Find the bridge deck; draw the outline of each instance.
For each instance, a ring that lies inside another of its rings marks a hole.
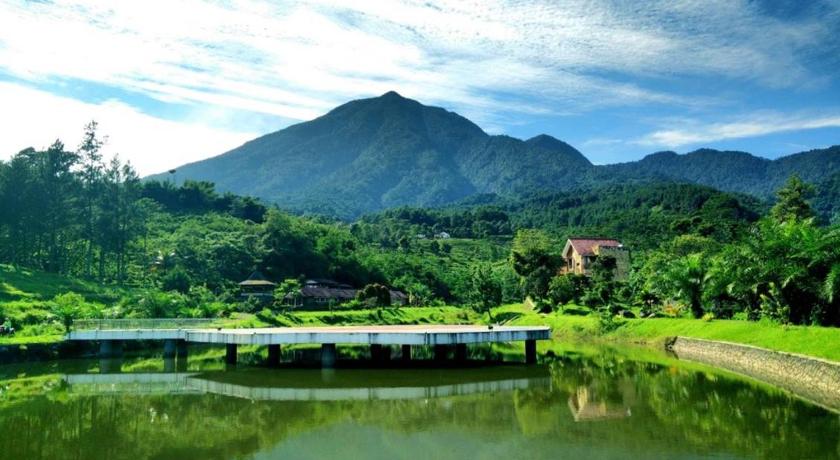
[[[67,335],[67,340],[184,340],[188,342],[247,345],[306,344],[370,344],[393,345],[444,345],[550,339],[549,327],[529,326],[496,326],[442,325],[402,325],[397,326],[350,326],[237,329],[109,329],[72,331]]]

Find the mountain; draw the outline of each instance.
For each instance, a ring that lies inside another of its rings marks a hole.
[[[623,163],[598,167],[591,177],[594,183],[618,179],[652,180],[663,179],[689,182],[713,187],[721,190],[744,193],[764,198],[770,197],[793,174],[797,174],[806,182],[819,183],[830,178],[833,173],[840,172],[840,146],[834,146],[829,148],[800,153],[771,160],[738,151],[721,151],[710,149],[702,149],[681,155],[671,151],[654,153],[636,162]]]
[[[825,181],[832,172],[840,172],[840,147],[802,153],[772,161],[741,152],[722,152],[705,149],[682,155],[671,152],[656,153],[636,162],[602,166],[593,166],[581,152],[565,142],[544,134],[525,141],[507,136],[490,136],[468,119],[442,108],[427,106],[389,91],[380,97],[351,101],[336,108],[321,117],[262,136],[224,154],[178,168],[179,180],[213,181],[220,190],[259,197],[289,210],[352,218],[364,213],[400,206],[440,206],[481,194],[515,196],[540,191],[565,191],[606,184],[658,180],[691,182],[731,191],[767,197],[794,171],[808,181]]]

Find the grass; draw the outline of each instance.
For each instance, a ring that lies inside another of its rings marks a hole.
[[[45,335],[34,335],[30,336],[22,335],[16,335],[9,337],[0,337],[0,346],[5,345],[24,345],[39,344],[56,343],[63,340],[63,335],[57,334],[47,334]]]
[[[509,324],[524,325],[547,325],[551,327],[555,341],[629,343],[662,348],[667,339],[677,336],[724,341],[755,346],[773,350],[806,355],[840,362],[840,328],[783,325],[762,321],[756,322],[733,320],[717,320],[707,321],[685,318],[622,319],[614,330],[607,332],[601,330],[598,317],[594,315],[573,315],[558,313],[542,314],[527,310],[522,305],[510,305],[502,307],[496,311],[518,314]]]
[[[90,301],[107,301],[119,297],[120,290],[94,282],[90,282],[55,274],[19,268],[4,264],[0,264],[0,302],[19,301],[34,301],[51,299],[57,295],[69,292],[75,292],[80,294]]]

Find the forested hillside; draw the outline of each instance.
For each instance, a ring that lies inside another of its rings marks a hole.
[[[709,237],[721,242],[734,240],[769,207],[751,196],[729,194],[702,186],[660,182],[620,185],[612,185],[590,190],[529,194],[517,199],[487,195],[470,199],[456,205],[436,209],[403,207],[363,217],[353,228],[358,235],[385,231],[402,236],[431,235],[444,231],[458,238],[481,238],[493,236],[511,236],[521,229],[536,228],[542,229],[561,241],[570,236],[581,235],[606,235],[621,239],[636,249],[655,248],[679,235],[692,234]],[[374,230],[365,230],[368,224]]]
[[[390,92],[379,97],[348,102],[321,117],[257,138],[225,154],[178,168],[176,177],[180,180],[212,181],[220,190],[254,196],[293,212],[318,214],[352,220],[363,214],[401,206],[425,207],[450,205],[474,195],[493,194],[511,199],[538,193],[571,191],[632,182],[673,181],[699,184],[767,199],[794,173],[810,183],[821,183],[840,171],[840,146],[770,160],[745,153],[703,149],[682,155],[671,152],[655,153],[639,161],[614,165],[594,166],[571,145],[544,134],[525,141],[506,136],[490,136],[463,116],[435,107],[430,107]]]
[[[740,317],[806,324],[839,324],[840,316],[840,231],[813,212],[836,213],[837,175],[818,189],[794,176],[778,192],[775,204],[698,185],[656,181],[638,181],[565,191],[523,191],[515,195],[473,194],[450,206],[435,208],[402,207],[365,216],[351,223],[324,217],[298,217],[253,198],[217,192],[213,183],[140,181],[130,166],[115,159],[105,164],[99,134],[91,123],[80,146],[73,152],[57,141],[44,151],[27,149],[0,163],[0,318],[11,318],[32,333],[60,328],[69,319],[83,317],[218,317],[235,313],[264,314],[264,309],[281,309],[283,296],[304,278],[328,278],[358,287],[379,284],[405,291],[412,305],[456,304],[487,311],[492,306],[529,297],[545,312],[574,301],[609,316],[636,307],[645,315]],[[594,235],[620,239],[633,253],[629,280],[613,280],[608,258],[596,264],[589,276],[561,275],[561,250],[567,236]],[[242,301],[238,283],[256,269],[279,284],[277,302]],[[563,150],[563,145],[544,138],[532,141]],[[494,138],[488,142],[516,143],[508,138]],[[368,303],[351,303],[341,308],[355,308]]]

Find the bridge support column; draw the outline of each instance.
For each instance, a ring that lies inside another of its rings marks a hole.
[[[460,363],[463,363],[467,361],[468,352],[467,345],[463,343],[457,343],[455,350],[455,360]]]
[[[525,358],[526,364],[536,364],[537,360],[536,340],[531,339],[525,341]]]
[[[188,354],[188,345],[186,340],[177,340],[176,343],[177,354],[178,358],[186,361]]]
[[[434,345],[434,360],[440,362],[445,361],[448,356],[448,346],[444,345]]]
[[[226,353],[225,360],[226,364],[233,365],[237,364],[237,348],[238,348],[237,344],[226,344]]]
[[[101,340],[100,345],[99,358],[113,358],[122,356],[122,342],[117,340]]]
[[[407,362],[411,361],[412,357],[412,350],[411,345],[402,345],[401,348],[401,357],[402,361]]]
[[[323,343],[321,349],[321,364],[322,368],[334,368],[336,361],[336,345],[332,343]]]
[[[269,344],[268,347],[267,365],[271,367],[276,367],[280,365],[280,360],[281,348],[279,344]]]
[[[100,373],[104,374],[121,373],[122,359],[118,358],[101,358],[99,362]]]
[[[171,373],[176,372],[177,368],[176,366],[176,362],[175,358],[171,357],[164,357],[164,372],[167,373]]]
[[[370,352],[371,360],[377,363],[383,361],[383,346],[380,344],[370,344]]]
[[[177,351],[177,341],[173,339],[164,340],[163,355],[164,359],[175,358]]]

